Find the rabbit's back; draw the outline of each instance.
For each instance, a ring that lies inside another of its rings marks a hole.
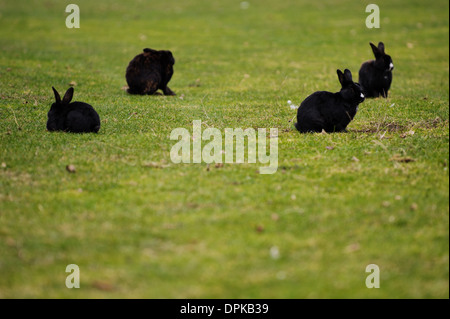
[[[324,91],[320,91],[314,93],[303,101],[298,110],[296,128],[301,132],[322,132],[323,129],[327,132],[338,132],[345,131],[347,125],[351,122],[357,111],[357,107],[350,106],[340,97],[338,93],[333,93]]]
[[[329,110],[333,109],[333,106],[336,106],[335,94],[329,92],[323,91],[319,91],[314,93],[309,96],[303,101],[298,109],[297,115],[297,119],[296,128],[301,132],[321,132],[327,125],[329,114]]]
[[[127,68],[127,75],[137,74],[143,72],[154,72],[161,73],[160,66],[161,64],[159,55],[156,53],[141,53],[133,58],[130,62]]]
[[[372,76],[376,71],[376,70],[373,65],[374,61],[367,61],[362,64],[359,71],[359,77],[358,81],[363,87],[367,87],[370,83],[371,74]]]
[[[65,117],[65,130],[69,132],[80,133],[94,132],[97,133],[100,128],[100,118],[98,114],[91,105],[81,102],[74,102],[69,104],[69,108],[67,113]]]
[[[157,90],[160,84],[162,76],[161,75],[161,65],[159,57],[156,53],[141,53],[131,60],[126,70],[126,80],[129,86],[129,93],[137,93],[141,94],[146,93],[153,92]]]

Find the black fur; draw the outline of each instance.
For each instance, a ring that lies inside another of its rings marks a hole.
[[[52,104],[48,114],[47,127],[48,131],[63,131],[77,133],[81,133],[98,132],[100,128],[100,119],[98,114],[91,105],[81,102],[71,102],[75,90],[72,87],[67,90],[62,100],[61,99],[59,94],[54,87],[52,87],[55,97],[56,102]]]
[[[323,91],[316,92],[306,98],[301,104],[298,109],[297,116],[297,122],[295,126],[301,133],[312,132],[321,132],[324,130],[329,133],[334,132],[345,132],[347,126],[354,117],[357,111],[359,104],[365,100],[361,86],[357,83],[353,82],[351,72],[346,68],[343,74],[341,70],[337,70],[338,77],[342,87],[340,92],[334,93]]]
[[[173,74],[173,65],[175,64],[175,60],[171,52],[165,50],[157,51],[152,49],[146,48],[143,52],[132,59],[129,64],[126,70],[126,80],[129,87],[128,92],[131,94],[146,94],[150,95],[155,94],[158,89],[161,89],[165,95],[176,95],[167,85]]]
[[[380,42],[377,48],[372,42],[370,45],[374,54],[376,59],[363,63],[359,71],[359,82],[362,86],[366,97],[377,97],[381,96],[387,98],[392,81],[392,77],[393,63],[391,57],[385,53],[384,43]]]

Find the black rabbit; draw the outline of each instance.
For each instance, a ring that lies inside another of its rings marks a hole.
[[[379,97],[380,95],[386,99],[388,95],[388,91],[390,88],[392,80],[392,71],[394,67],[393,61],[389,55],[385,54],[385,48],[383,42],[379,42],[378,47],[371,43],[370,44],[371,47],[376,59],[368,61],[362,64],[359,73],[359,82],[364,90],[366,97]]]
[[[171,78],[174,72],[173,67],[175,60],[171,52],[166,50],[157,51],[149,48],[145,48],[142,53],[133,58],[130,62],[126,70],[126,80],[129,87],[128,92],[131,94],[146,94],[150,95],[155,94],[158,89],[161,89],[165,95],[176,95],[167,85]]]
[[[358,83],[353,82],[351,72],[346,68],[343,74],[338,68],[337,72],[339,80],[342,86],[340,92],[334,93],[323,91],[316,92],[306,98],[301,104],[298,109],[297,116],[297,122],[295,126],[300,133],[313,132],[321,132],[324,130],[329,133],[334,132],[345,132],[347,126],[353,119],[357,111],[359,104],[364,101],[365,97],[361,87]]]
[[[54,87],[52,87],[55,97],[56,102],[52,104],[48,114],[47,127],[48,131],[63,131],[77,133],[81,133],[98,132],[100,128],[100,119],[98,114],[91,105],[81,102],[71,102],[74,92],[73,86],[66,91],[62,101],[59,94]]]

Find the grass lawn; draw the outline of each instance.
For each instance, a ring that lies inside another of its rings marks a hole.
[[[347,0],[301,1],[248,1],[247,6],[239,1],[174,0],[170,1],[73,1],[80,6],[80,29],[66,29],[65,4],[60,1],[0,0],[0,298],[449,298],[449,1],[379,1],[381,29],[367,29],[365,3]],[[335,69],[351,69],[355,82],[361,62],[374,58],[369,43],[383,41],[395,65],[389,99],[367,99],[344,134],[299,134],[292,125],[297,112],[288,107],[288,99],[297,105],[316,90],[338,91],[340,87]],[[172,129],[181,127],[192,131],[193,120],[201,120],[204,128],[278,128],[278,171],[270,176],[257,173],[261,163],[224,164],[222,168],[205,164],[173,164],[170,158]],[[145,47],[171,50],[175,58],[174,75],[169,85],[178,96],[131,96],[124,91],[126,65]],[[102,126],[98,134],[47,133],[46,128],[47,113],[53,100],[52,85],[63,95],[71,82],[75,89],[74,100],[91,103],[101,116]],[[79,265],[81,289],[66,289],[67,264]],[[368,264],[378,264],[380,271],[380,289],[368,289],[365,284]],[[65,166],[74,164],[76,171],[70,174]]]

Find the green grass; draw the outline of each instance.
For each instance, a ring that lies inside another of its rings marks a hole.
[[[242,10],[239,1],[162,1],[151,3],[140,1],[77,1],[81,11],[81,29],[66,29],[65,5],[59,1],[0,0],[0,239],[0,298],[449,298],[449,1],[380,1],[381,29],[366,29],[365,3],[350,1],[251,1],[248,9]],[[315,90],[338,91],[337,69],[350,68],[356,80],[360,64],[373,56],[368,42],[383,41],[396,66],[389,99],[365,100],[346,134],[298,134],[292,126],[296,111],[288,108],[288,99],[298,104]],[[279,128],[279,168],[274,175],[258,175],[259,164],[226,164],[220,168],[203,164],[172,164],[170,132],[180,126],[192,131],[192,121],[200,118],[206,127],[227,128]],[[124,90],[126,65],[142,48],[171,49],[177,62],[170,87],[178,96],[130,96]],[[53,100],[52,85],[63,93],[72,81],[76,82],[74,99],[92,104],[103,121],[99,134],[48,133],[45,128],[47,113]],[[373,263],[380,267],[381,289],[366,289],[366,265]],[[81,289],[66,289],[67,264],[78,264],[81,275]],[[68,164],[76,166],[76,173],[65,171]]]

